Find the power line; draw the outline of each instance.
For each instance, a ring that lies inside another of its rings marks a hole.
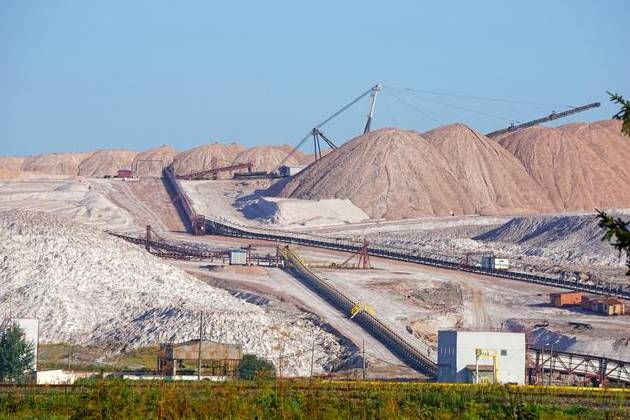
[[[394,89],[404,91],[414,92],[432,95],[452,97],[470,99],[486,101],[510,103],[523,105],[542,106],[547,106],[569,108],[574,108],[574,106],[559,104],[546,103],[538,102],[533,102],[518,100],[514,100],[499,98],[475,96],[467,95],[455,94],[443,93],[445,92],[428,91],[410,88],[391,86],[383,86],[390,89]]]
[[[431,98],[424,97],[417,94],[413,92],[405,92],[406,94],[417,98],[423,100],[439,104],[445,106],[454,108],[477,114],[486,116],[500,120],[517,123],[520,123],[520,121],[513,119],[489,113],[468,108]]]
[[[439,125],[440,121],[438,119],[423,111],[418,108],[404,99],[400,97],[392,92],[388,90],[382,90],[386,93],[387,93],[395,98],[412,109],[426,118],[438,123]]]

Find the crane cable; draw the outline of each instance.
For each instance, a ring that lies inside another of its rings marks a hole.
[[[498,98],[477,96],[457,94],[452,94],[441,92],[420,90],[420,89],[392,86],[384,86],[384,87],[401,91],[413,92],[432,95],[441,96],[487,101],[496,102],[512,103],[514,104],[538,106],[547,106],[567,108],[568,109],[575,108],[575,106],[569,105],[534,102]]]
[[[422,100],[439,104],[445,106],[450,107],[512,123],[522,123],[518,120],[505,117],[457,105],[420,95],[432,95],[485,101],[537,106],[550,106],[571,109],[576,107],[568,105],[524,101],[499,98],[446,93],[442,92],[430,91],[404,87],[392,86],[381,86],[381,90],[392,96],[396,99],[424,117],[440,124],[440,120],[420,109],[413,104],[394,93],[393,90],[400,94],[404,94]],[[374,91],[375,86],[363,93],[346,105],[311,129],[279,164],[281,167],[313,134],[313,129],[318,129],[342,113],[369,94]]]
[[[486,116],[500,120],[507,121],[511,123],[520,123],[520,121],[515,119],[505,117],[477,110],[453,104],[435,99],[421,96],[416,93],[412,92],[403,92],[409,95],[422,100],[439,104],[445,106],[450,107],[477,114]]]
[[[438,119],[420,109],[399,96],[388,90],[383,89],[383,93],[384,92],[390,95],[395,98],[399,101],[415,111],[426,118],[438,123],[439,125],[440,121]]]

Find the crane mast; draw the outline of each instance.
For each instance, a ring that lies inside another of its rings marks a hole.
[[[369,132],[371,128],[371,124],[373,117],[374,110],[378,93],[379,93],[382,88],[382,86],[378,84],[372,88],[372,92],[371,97],[372,99],[366,123],[363,134],[365,134]]]

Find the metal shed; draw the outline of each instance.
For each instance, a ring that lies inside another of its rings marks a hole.
[[[205,368],[205,374],[216,376],[234,376],[242,360],[242,349],[240,345],[228,344],[209,341],[202,341],[200,349],[199,340],[192,340],[182,343],[166,343],[160,344],[158,360],[158,370],[162,375],[173,376],[177,374],[178,369],[185,370],[187,367],[185,362],[189,360],[190,368],[196,368],[199,359],[201,359],[202,372]]]

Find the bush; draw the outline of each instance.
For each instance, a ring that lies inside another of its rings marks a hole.
[[[274,365],[270,362],[264,359],[259,358],[255,355],[251,354],[244,354],[241,364],[238,370],[238,378],[246,380],[261,379],[272,378],[276,376],[276,371]]]

